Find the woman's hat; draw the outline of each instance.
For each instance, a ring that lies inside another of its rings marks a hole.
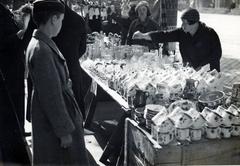
[[[37,0],[33,2],[33,13],[42,12],[46,11],[49,12],[54,11],[52,12],[57,12],[64,13],[65,11],[65,7],[63,3],[62,3],[58,0]]]
[[[148,11],[147,15],[149,16],[150,14],[150,10],[149,3],[146,1],[141,1],[136,5],[135,10],[136,14],[138,10],[141,6],[145,6],[147,9],[147,13]]]

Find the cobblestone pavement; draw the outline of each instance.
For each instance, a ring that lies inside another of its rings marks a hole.
[[[240,73],[240,59],[232,58],[224,58],[224,56],[221,60],[221,71],[224,72],[236,73]]]

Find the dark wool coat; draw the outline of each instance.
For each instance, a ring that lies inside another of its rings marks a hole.
[[[30,165],[30,159],[26,150],[25,144],[23,138],[23,132],[19,129],[23,129],[24,119],[24,87],[23,76],[24,70],[23,59],[23,50],[21,50],[21,41],[16,34],[19,30],[14,21],[12,17],[12,13],[7,9],[0,3],[0,69],[2,73],[0,73],[0,163],[8,165]],[[16,114],[18,118],[17,121]],[[18,122],[19,119],[20,125]]]
[[[186,33],[180,28],[177,29],[172,31],[166,32],[152,32],[150,35],[153,41],[156,42],[179,42],[179,47],[180,51],[183,61],[184,64],[189,63],[189,65],[196,69],[207,64],[210,64],[210,68],[211,70],[215,69],[220,72],[220,59],[222,55],[221,43],[217,34],[212,28],[208,27],[203,23],[199,22],[199,27],[196,33],[192,36],[188,33]]]
[[[136,44],[141,45],[148,46],[150,50],[151,49],[156,49],[158,48],[158,44],[151,41],[135,39],[133,40],[132,38],[133,34],[137,31],[139,31],[143,33],[159,30],[160,28],[157,23],[148,17],[146,21],[147,22],[141,23],[141,22],[139,18],[138,18],[133,21],[132,22],[129,28],[127,39],[127,44],[130,45]]]
[[[33,83],[32,106],[32,121],[33,143],[33,164],[68,165],[87,165],[88,161],[85,148],[83,128],[83,121],[81,113],[79,110],[71,88],[71,82],[69,78],[66,62],[64,58],[53,41],[40,31],[34,30],[32,38],[27,49],[27,53],[30,75],[32,79]],[[68,135],[71,134],[73,139],[72,146],[66,149],[60,147],[60,137]]]
[[[21,40],[16,35],[19,30],[19,29],[15,23],[12,13],[2,5],[0,3],[0,66],[1,70],[3,73],[5,78],[5,82],[14,105],[22,128],[23,130],[24,124],[24,52]]]
[[[82,17],[72,10],[66,5],[65,6],[65,14],[61,30],[57,37],[53,38],[53,39],[66,60],[73,85],[73,91],[78,104],[84,117],[85,117],[85,112],[83,99],[86,92],[86,90],[90,84],[88,81],[87,77],[83,76],[83,74],[85,74],[82,69],[79,62],[79,58],[85,53],[86,49],[86,25],[84,20]]]

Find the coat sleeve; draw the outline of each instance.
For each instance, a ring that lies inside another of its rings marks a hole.
[[[133,21],[130,25],[128,32],[126,43],[126,44],[131,45],[132,43],[132,37],[134,32],[135,22],[137,21]]]
[[[211,32],[211,45],[212,43],[211,51],[210,60],[209,62],[210,66],[210,70],[217,69],[215,70],[220,71],[220,59],[222,55],[222,51],[221,44],[220,40],[216,32],[212,29]]]
[[[179,42],[181,37],[182,30],[179,28],[174,30],[168,31],[153,31],[149,33],[150,36],[153,42],[156,43],[172,42]]]
[[[79,19],[81,23],[79,24],[82,26],[78,27],[81,29],[81,38],[79,46],[79,57],[77,58],[81,58],[81,56],[85,53],[86,49],[87,32],[86,27],[86,23],[84,19],[80,16],[79,16],[80,18]]]
[[[3,50],[10,51],[10,49],[17,49],[21,43],[21,39],[18,38],[17,33],[17,27],[12,27],[15,25],[11,22],[14,20],[6,19],[5,21],[4,17],[5,17],[4,15],[0,13],[0,50]]]
[[[56,67],[54,61],[52,53],[54,54],[50,48],[44,44],[42,48],[37,50],[36,46],[30,64],[32,69],[34,84],[35,89],[41,106],[43,111],[50,123],[57,137],[61,137],[69,134],[75,130],[75,127],[68,113],[63,97],[61,81]]]

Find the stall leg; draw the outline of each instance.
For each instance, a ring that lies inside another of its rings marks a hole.
[[[106,165],[116,165],[117,161],[119,163],[123,161],[119,161],[119,160],[123,154],[121,154],[122,150],[121,150],[124,145],[124,131],[125,119],[131,115],[130,110],[128,111],[127,111],[122,115],[116,129],[111,136],[107,144],[104,149],[104,151],[100,159],[100,163],[101,162]]]
[[[95,83],[92,80],[92,83],[90,87],[91,88],[89,88],[84,100],[86,112],[86,119],[84,124],[84,128],[90,128],[90,126],[91,124],[95,113],[97,101],[96,100],[97,87]]]

